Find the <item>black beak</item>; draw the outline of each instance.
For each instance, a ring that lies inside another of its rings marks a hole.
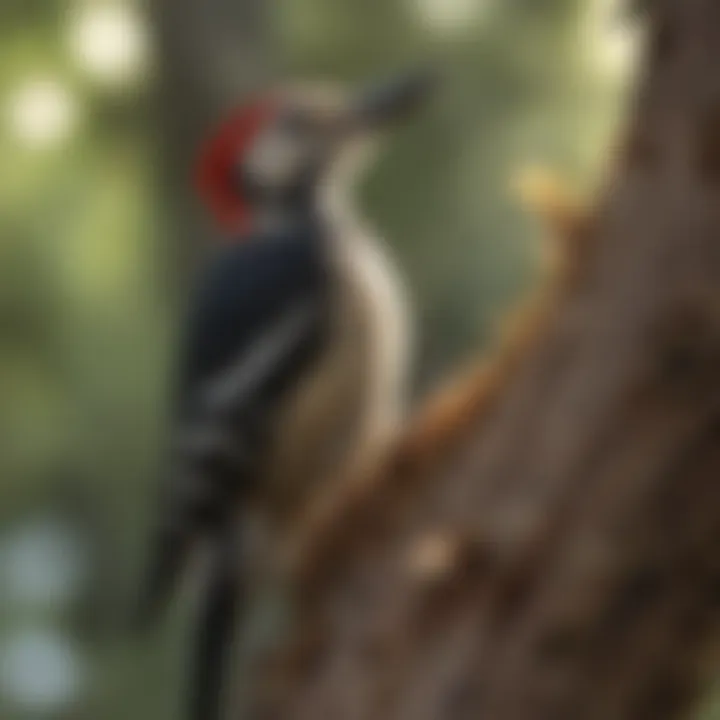
[[[425,104],[434,91],[438,79],[435,73],[425,70],[416,70],[377,84],[360,93],[353,110],[354,119],[358,126],[371,129],[379,128],[411,116]]]

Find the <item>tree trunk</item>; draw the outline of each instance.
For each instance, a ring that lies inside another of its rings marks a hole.
[[[152,10],[159,64],[158,125],[158,148],[162,187],[161,200],[168,203],[169,209],[165,215],[171,256],[180,257],[180,275],[184,273],[198,249],[208,242],[214,231],[201,215],[197,201],[192,194],[192,173],[198,146],[226,110],[236,104],[250,91],[268,84],[272,70],[270,60],[273,55],[269,17],[271,3],[260,0],[153,0]]]
[[[656,0],[648,4],[649,52],[629,131],[611,181],[588,222],[574,227],[562,278],[542,297],[521,344],[476,373],[467,389],[463,418],[437,450],[429,434],[413,446],[412,438],[373,481],[337,497],[308,529],[297,562],[294,624],[269,661],[258,670],[252,717],[280,719],[409,720],[484,718],[495,720],[652,720],[687,717],[699,697],[719,634],[720,582],[720,48],[720,4],[715,0]]]

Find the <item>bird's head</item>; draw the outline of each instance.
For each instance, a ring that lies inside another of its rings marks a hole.
[[[306,209],[314,203],[320,187],[327,184],[348,182],[356,178],[367,164],[368,151],[383,130],[411,115],[423,105],[435,82],[428,72],[412,72],[353,93],[326,86],[304,86],[284,88],[257,98],[235,111],[210,140],[201,153],[197,174],[197,187],[201,197],[220,225],[229,232],[237,232],[252,226],[257,216],[274,211],[282,212]]]

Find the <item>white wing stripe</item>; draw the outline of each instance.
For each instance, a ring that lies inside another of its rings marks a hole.
[[[279,322],[263,333],[251,348],[243,352],[221,376],[209,382],[203,392],[205,405],[208,410],[220,409],[231,400],[235,402],[247,396],[256,387],[264,381],[275,366],[301,339],[310,327],[316,315],[316,302],[306,302],[282,318]]]

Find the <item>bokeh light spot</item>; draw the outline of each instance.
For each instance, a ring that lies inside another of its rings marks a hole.
[[[149,51],[149,44],[145,22],[137,10],[126,4],[91,4],[83,3],[70,15],[69,36],[69,43],[72,54],[82,69],[99,82],[108,85],[126,84],[130,81],[140,79],[147,67]]]
[[[6,536],[0,544],[0,582],[6,590],[8,599],[26,609],[50,607],[60,610],[71,601],[79,589],[86,571],[86,556],[79,537],[67,524],[50,518],[28,522]]]
[[[427,28],[439,34],[456,34],[474,27],[479,23],[488,18],[489,12],[495,4],[495,0],[409,0],[416,16]]]
[[[30,146],[43,147],[54,145],[67,139],[76,129],[80,114],[77,100],[67,87],[59,81],[52,79],[37,79],[26,82],[10,95],[5,104],[5,116],[11,132],[22,142]]]
[[[0,691],[6,701],[20,709],[38,714],[52,714],[69,706],[81,693],[85,679],[85,671],[79,656],[66,638],[50,631],[31,629],[16,634],[0,646]]]
[[[591,63],[596,71],[610,81],[623,81],[631,78],[634,69],[638,64],[643,45],[643,35],[640,25],[629,16],[618,0],[588,0],[588,8],[586,18],[586,29],[581,39],[589,54]]]

